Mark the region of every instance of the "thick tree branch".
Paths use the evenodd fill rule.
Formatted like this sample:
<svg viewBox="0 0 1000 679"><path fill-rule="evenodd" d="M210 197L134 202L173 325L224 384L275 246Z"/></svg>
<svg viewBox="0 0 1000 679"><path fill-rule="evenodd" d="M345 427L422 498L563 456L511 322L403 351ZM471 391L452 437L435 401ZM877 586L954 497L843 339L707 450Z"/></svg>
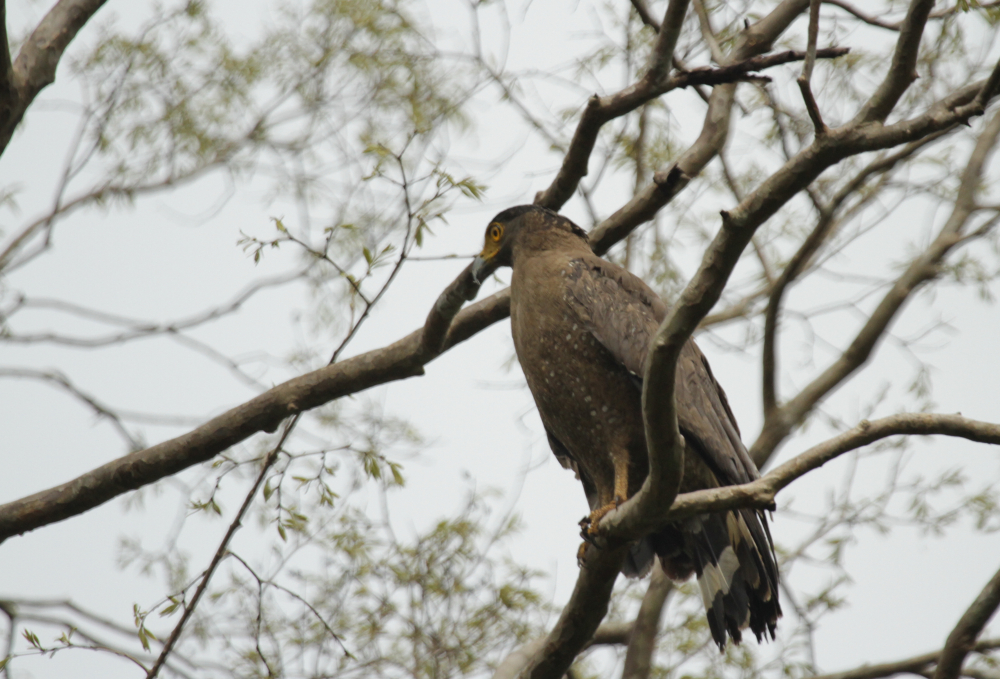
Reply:
<svg viewBox="0 0 1000 679"><path fill-rule="evenodd" d="M957 679L961 672L962 665L966 656L976 645L976 639L1000 605L1000 571L999 569L962 616L948 637L933 675L933 679Z"/></svg>
<svg viewBox="0 0 1000 679"><path fill-rule="evenodd" d="M587 550L573 593L555 625L521 671L515 675L532 679L559 678L563 676L579 653L589 642L606 614L613 587L628 549L626 544L616 548Z"/></svg>
<svg viewBox="0 0 1000 679"><path fill-rule="evenodd" d="M178 437L112 461L69 482L0 507L0 542L10 537L86 511L130 490L136 489L206 460L260 431L274 431L283 419L340 397L391 381L422 374L424 365L442 352L509 314L509 292L502 291L458 313L437 352L426 352L423 347L424 329L418 330L391 345L353 357L288 381ZM438 301L428 320L432 342L442 313L452 307ZM467 268L441 297L446 297L472 283Z"/></svg>
<svg viewBox="0 0 1000 679"><path fill-rule="evenodd" d="M53 82L58 64L66 48L86 22L102 7L106 0L60 0L45 16L24 44L10 69L4 69L8 75L7 79L0 74L0 156L6 148L16 127L27 109L41 90ZM8 56L0 57L0 62L9 61L5 28L4 29L2 50ZM8 84L2 88L3 81Z"/></svg>
<svg viewBox="0 0 1000 679"><path fill-rule="evenodd" d="M904 92L917 77L915 68L922 34L935 0L913 0L900 27L900 33L887 75L874 94L856 116L854 123L884 121L892 110Z"/></svg>

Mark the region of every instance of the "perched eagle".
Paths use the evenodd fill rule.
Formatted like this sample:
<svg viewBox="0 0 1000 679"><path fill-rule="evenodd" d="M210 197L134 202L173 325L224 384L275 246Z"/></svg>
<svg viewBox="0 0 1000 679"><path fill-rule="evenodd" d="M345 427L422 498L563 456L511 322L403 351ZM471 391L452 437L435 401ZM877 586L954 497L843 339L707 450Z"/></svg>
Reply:
<svg viewBox="0 0 1000 679"><path fill-rule="evenodd" d="M473 266L477 278L500 266L512 266L511 321L514 346L552 449L562 465L577 472L593 513L583 523L594 530L602 516L638 491L649 471L641 405L642 378L648 347L666 314L666 306L640 278L592 253L585 231L555 212L527 204L501 211L487 227L485 246ZM722 650L728 634L737 643L748 625L759 641L768 631L772 637L781 611L778 598L778 572L765 513L743 509L703 515L668 525L633 545L623 568L625 575L642 576L650 569L655 553L668 576L681 581L696 573L713 638ZM675 394L680 429L687 442L681 492L746 483L760 476L746 450L725 395L696 344L688 340L679 358Z"/></svg>

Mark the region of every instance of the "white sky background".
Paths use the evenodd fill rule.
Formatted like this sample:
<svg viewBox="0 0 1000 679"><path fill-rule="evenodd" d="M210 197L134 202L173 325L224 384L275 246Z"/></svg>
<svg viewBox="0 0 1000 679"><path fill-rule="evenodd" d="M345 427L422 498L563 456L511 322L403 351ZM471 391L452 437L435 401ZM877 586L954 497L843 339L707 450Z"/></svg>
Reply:
<svg viewBox="0 0 1000 679"><path fill-rule="evenodd" d="M499 488L505 495L498 508L515 507L528 527L512 548L514 558L553 575L545 584L556 603L565 601L576 577L577 520L588 510L579 485L551 456L518 368L503 369L512 352L508 322L502 322L429 364L426 375L369 392L388 412L413 422L429 443L418 459L404 462L407 485L390 496L392 523L401 536L457 513L470 486ZM153 321L184 317L229 299L257 277L279 273L295 262L293 251L269 252L258 266L235 245L241 231L268 238L273 214L294 226L293 211L264 203L260 191L245 187L216 214L209 215L224 185L214 176L187 189L140 200L134 209L75 214L56 229L54 250L9 278L10 287ZM951 627L1000 564L1000 541L960 525L935 538L904 528L884 537L862 529L847 561L853 579L846 607L825 619L818 633L817 660L824 671L901 658L940 647ZM148 547L162 540L177 515L176 495L166 483L161 497L145 494L146 510L123 513L123 499L0 545L0 597L66 598L127 624L135 603L147 608L163 595L161 581L116 566L119 536L142 536ZM73 350L44 345L19 348L5 343L0 364L65 370L78 386L111 405L128 410L182 414L199 419L222 412L255 394L218 365L164 338L98 350ZM0 425L4 430L0 503L64 482L124 453L122 441L107 423L49 384L0 379ZM945 348L920 356L933 367L936 410L992 421L1000 420L996 397L1000 366L996 343L1000 328L996 308L979 303L970 292L948 288L912 301L893 330L905 336L938 316L956 329ZM420 254L470 253L478 250L488 218L507 205L527 202L550 181L558 160L511 119L502 117L490 91L469 109L480 131L452 142L473 175L487 162L517 150L504 172L482 179L491 187L484 205L461 203ZM48 205L75 119L58 103L78 96L61 68L58 82L36 101L0 165L0 185L21 184L19 215L3 211L0 226L8 236ZM305 305L303 285L261 293L237 315L192 333L230 355L266 354L283 359L303 340L291 320ZM598 24L589 4L535 0L527 10L512 10L513 30L509 68L562 66ZM348 351L352 354L385 345L419 326L437 295L466 262L411 262ZM759 356L726 352L714 341L700 342L728 394L748 444L759 429ZM927 476L961 466L976 485L1000 478L996 450L940 437L915 447L918 467ZM22 664L16 677L137 677L136 667L110 656L72 650ZM852 423L881 384L911 380L913 368L881 351L874 365L823 405ZM931 233L946 215L918 213L851 251L851 266L863 268L901 260L900 234ZM199 570L209 561L243 488L224 501L224 520L190 519L182 544ZM779 497L779 504L819 510L829 489L842 478L844 464L836 463L807 477ZM228 28L251 35L268 13L245 2L226 5ZM48 5L17 3L7 9L11 26L35 25ZM780 453L782 460L826 436L818 427L792 438ZM790 542L803 528L779 514L773 529L776 540ZM56 317L37 313L18 322L19 331L52 329ZM428 13L461 23L465 16L450 4L432 2ZM878 462L861 467L864 487L877 488L882 479ZM67 332L99 332L99 328L59 317L57 326ZM800 569L792 575L798 583L822 582L824 571ZM148 427L152 444L188 429ZM801 387L828 358L819 350L816 366L802 366ZM99 20L139 9L111 2ZM565 212L588 228L591 224L578 204L570 203ZM692 106L688 131L697 131L704 108ZM733 138L729 153L754 149L750 140ZM826 333L827 341L847 337L854 327ZM277 383L290 375L275 369L263 379ZM243 530L238 546L254 539L254 530ZM368 507L374 515L381 511L373 493ZM794 290L795 295L821 295L820 290ZM895 412L891 400L877 414Z"/></svg>

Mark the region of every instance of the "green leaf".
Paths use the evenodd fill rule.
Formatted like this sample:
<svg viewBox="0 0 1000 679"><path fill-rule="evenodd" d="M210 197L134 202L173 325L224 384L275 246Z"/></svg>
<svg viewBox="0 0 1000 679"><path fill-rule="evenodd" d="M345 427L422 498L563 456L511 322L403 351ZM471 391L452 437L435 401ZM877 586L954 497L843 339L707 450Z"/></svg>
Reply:
<svg viewBox="0 0 1000 679"><path fill-rule="evenodd" d="M397 485L402 486L405 484L405 480L401 473L402 464L394 463L390 463L390 467L392 475L394 480Z"/></svg>
<svg viewBox="0 0 1000 679"><path fill-rule="evenodd" d="M369 266L372 264L373 258L371 251L367 247L363 247L363 253L366 260Z"/></svg>

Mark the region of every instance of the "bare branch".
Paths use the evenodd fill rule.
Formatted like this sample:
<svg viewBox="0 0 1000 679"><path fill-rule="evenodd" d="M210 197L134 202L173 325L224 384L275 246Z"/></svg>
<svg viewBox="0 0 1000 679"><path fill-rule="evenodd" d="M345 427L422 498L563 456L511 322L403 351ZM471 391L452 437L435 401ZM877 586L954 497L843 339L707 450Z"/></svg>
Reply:
<svg viewBox="0 0 1000 679"><path fill-rule="evenodd" d="M274 431L283 419L340 397L391 381L422 374L424 364L436 357L437 353L425 354L422 349L422 330L418 330L391 345L347 359L288 381L178 437L107 463L69 482L0 507L0 540L67 518L99 505L123 493L140 487L204 461L260 431ZM509 293L504 291L467 308L457 315L441 350L446 350L491 324L509 315Z"/></svg>
<svg viewBox="0 0 1000 679"><path fill-rule="evenodd" d="M601 127L608 121L626 114L651 100L677 88L708 84L716 85L744 80L760 80L750 72L802 59L806 56L802 52L788 51L755 59L751 58L767 51L775 38L771 31L783 31L787 24L766 24L767 31L757 30L763 20L743 34L743 40L728 63L720 68L701 67L668 78L665 57L656 57L673 50L673 43L666 40L664 31L660 34L651 64L640 80L617 93L603 97L594 95L587 102L560 170L550 186L536 195L535 203L557 211L570 197L587 171L587 164ZM820 58L834 58L847 53L846 48L830 48L816 52ZM804 0L787 0L779 8L802 5ZM673 2L668 9L668 18L673 7Z"/></svg>
<svg viewBox="0 0 1000 679"><path fill-rule="evenodd" d="M874 94L855 117L854 122L859 123L865 122L884 121L908 87L918 77L915 68L921 38L929 14L934 4L934 0L912 0L906 16L901 24L899 36L888 73Z"/></svg>
<svg viewBox="0 0 1000 679"><path fill-rule="evenodd" d="M902 26L902 22L890 22L875 16L863 12L854 6L843 0L823 0L823 3L841 8L867 24L894 31L899 31ZM958 11L961 5L959 2L954 5L939 11L930 13L927 19L940 19L951 15ZM1000 1L978 3L976 6L979 9L985 9L1000 6Z"/></svg>
<svg viewBox="0 0 1000 679"><path fill-rule="evenodd" d="M853 6L842 0L823 0L824 4L830 4L841 8L866 23L872 25L890 30L898 31L900 27L900 23L895 23L887 22L873 15L867 14Z"/></svg>
<svg viewBox="0 0 1000 679"><path fill-rule="evenodd" d="M524 668L510 676L522 676L531 679L559 679L564 675L580 651L593 637L606 613L613 587L629 547L625 545L610 549L587 549L573 593L554 627L539 646Z"/></svg>
<svg viewBox="0 0 1000 679"><path fill-rule="evenodd" d="M774 469L756 481L747 484L686 493L678 496L670 510L660 516L660 522L678 521L701 513L733 509L738 507L773 508L777 493L805 474L817 469L839 456L887 437L899 435L946 435L1000 446L1000 424L977 421L957 415L904 413L872 421L863 421L850 430L813 447ZM611 512L601 523L602 530L606 528L609 535L616 533L623 511Z"/></svg>
<svg viewBox="0 0 1000 679"><path fill-rule="evenodd" d="M86 22L102 7L106 0L61 0L49 11L23 45L11 68L6 70L8 78L0 77L0 83L6 80L7 86L0 91L0 156L6 148L16 127L27 109L41 90L53 82L58 64L66 48ZM4 30L2 50L6 56L0 58L0 69L9 61L5 28Z"/></svg>
<svg viewBox="0 0 1000 679"><path fill-rule="evenodd" d="M891 171L896 165L952 131L953 127L910 143L898 151L873 161L863 168L837 192L828 204L819 206L820 216L815 227L789 261L771 289L765 314L762 356L762 399L765 418L773 416L778 404L776 381L777 364L776 339L783 296L789 285L796 280L830 235L838 228L837 214L844 202L861 189L872 176Z"/></svg>
<svg viewBox="0 0 1000 679"><path fill-rule="evenodd" d="M669 595L673 590L673 583L663 570L658 559L654 564L648 588L638 611L628 643L622 675L622 679L648 679L652 666L652 656L655 649L663 609Z"/></svg>
<svg viewBox="0 0 1000 679"><path fill-rule="evenodd" d="M957 679L961 672L961 668L966 656L976 646L975 641L1000 604L1000 571L999 569L965 612L948 637L933 675L933 679Z"/></svg>
<svg viewBox="0 0 1000 679"><path fill-rule="evenodd" d="M816 56L816 45L818 33L821 0L811 0L810 7L807 50L802 73L797 81L805 103L807 111L814 125L816 135L826 134L827 128L824 123L811 89L811 78Z"/></svg>
<svg viewBox="0 0 1000 679"><path fill-rule="evenodd" d="M492 676L492 679L516 679L534 656L545 646L548 637L539 637L512 652L500 663ZM632 623L605 623L595 631L592 638L585 644L584 649L601 645L619 645L627 643L633 627Z"/></svg>
<svg viewBox="0 0 1000 679"><path fill-rule="evenodd" d="M938 662L942 654L940 650L903 660L875 665L866 665L854 670L816 676L810 679L879 679L905 673L924 673L928 667ZM978 652L986 652L1000 647L1000 639L991 639L978 642L973 648Z"/></svg>
<svg viewBox="0 0 1000 679"><path fill-rule="evenodd" d="M587 172L587 162L595 144L600 129L606 122L629 113L645 103L674 89L704 85L720 85L742 81L766 79L761 76L754 76L753 72L803 59L805 52L789 50L769 55L752 56L760 52L747 48L748 56L738 61L717 68L700 67L678 73L659 83L645 77L635 84L615 94L603 97L593 96L588 101L557 177L547 189L536 196L534 203L557 210L562 206ZM695 146L717 139L717 132L720 103L712 107L710 98L710 108L706 118L706 125L711 118L713 124L708 128L712 133L706 137L704 129ZM848 48L826 48L817 51L818 58L836 58L849 52ZM693 154L689 151L688 169L696 174L708 162L696 163L705 154L701 152ZM654 187L668 182L669 171L658 178ZM653 213L669 201L665 199ZM673 197L682 186L668 196Z"/></svg>
<svg viewBox="0 0 1000 679"><path fill-rule="evenodd" d="M130 451L140 450L142 446L141 442L125 427L120 414L113 409L103 404L93 396L81 390L75 385L63 374L57 371L44 371L28 369L0 367L0 377L23 378L39 380L53 384L57 386L88 406L99 416L108 420L124 439Z"/></svg>
<svg viewBox="0 0 1000 679"><path fill-rule="evenodd" d="M660 24L654 18L645 4L644 0L631 0L633 6L641 20L644 24L654 29L654 31L659 32L660 28Z"/></svg>
<svg viewBox="0 0 1000 679"><path fill-rule="evenodd" d="M823 398L839 385L851 374L865 364L885 330L917 287L939 275L940 263L953 248L962 244L964 227L975 210L974 196L979 183L983 167L1000 134L1000 114L994 114L984 129L964 171L952 213L933 242L920 256L916 258L888 291L850 345L834 363L818 376L796 396L780 407L772 407L757 440L751 447L750 452L758 466L762 466L795 425ZM774 341L773 336L776 318L772 318L770 343L765 347L765 388L773 391L765 397L773 399Z"/></svg>
<svg viewBox="0 0 1000 679"><path fill-rule="evenodd" d="M637 83L610 97L601 98L595 95L589 99L561 167L550 187L536 196L534 203L557 211L569 198L575 190L581 178L587 174L587 166L600 128L607 121L625 114L661 94L662 86L667 80L674 50L689 0L670 0L664 22L665 30L659 30L657 40L645 73Z"/></svg>

